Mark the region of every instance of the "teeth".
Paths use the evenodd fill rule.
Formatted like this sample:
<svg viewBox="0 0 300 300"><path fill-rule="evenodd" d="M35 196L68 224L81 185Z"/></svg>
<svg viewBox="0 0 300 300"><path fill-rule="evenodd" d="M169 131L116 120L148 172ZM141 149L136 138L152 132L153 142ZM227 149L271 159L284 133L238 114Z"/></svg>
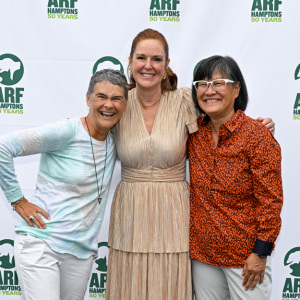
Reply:
<svg viewBox="0 0 300 300"><path fill-rule="evenodd" d="M151 74L144 74L142 73L143 76L148 77L153 77L155 75Z"/></svg>
<svg viewBox="0 0 300 300"><path fill-rule="evenodd" d="M207 100L204 100L207 102L211 102L220 101L217 99L211 99Z"/></svg>
<svg viewBox="0 0 300 300"><path fill-rule="evenodd" d="M113 113L103 112L99 112L103 115L108 116L112 116L115 114Z"/></svg>

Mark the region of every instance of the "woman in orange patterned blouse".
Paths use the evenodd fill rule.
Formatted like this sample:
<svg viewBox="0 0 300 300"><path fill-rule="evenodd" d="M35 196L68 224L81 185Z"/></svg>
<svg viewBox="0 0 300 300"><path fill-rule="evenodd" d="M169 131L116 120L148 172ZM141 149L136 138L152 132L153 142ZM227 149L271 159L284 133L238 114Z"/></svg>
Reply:
<svg viewBox="0 0 300 300"><path fill-rule="evenodd" d="M199 130L190 135L188 142L190 170L191 205L190 228L190 256L192 260L193 282L197 300L204 299L256 299L269 299L271 287L271 268L270 256L281 227L280 213L283 200L281 174L281 153L279 144L265 126L244 114L248 100L248 96L245 81L237 64L231 57L212 56L201 63L194 77L192 94L195 105L204 116L198 119Z"/></svg>

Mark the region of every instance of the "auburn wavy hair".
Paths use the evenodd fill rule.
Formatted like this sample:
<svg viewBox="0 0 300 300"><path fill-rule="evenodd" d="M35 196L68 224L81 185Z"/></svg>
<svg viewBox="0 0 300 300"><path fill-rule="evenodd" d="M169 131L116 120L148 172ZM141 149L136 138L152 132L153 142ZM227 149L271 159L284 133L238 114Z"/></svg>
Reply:
<svg viewBox="0 0 300 300"><path fill-rule="evenodd" d="M165 55L166 63L169 59L169 47L167 42L164 36L159 32L155 30L149 28L140 32L134 39L132 43L130 54L130 61L129 65L127 69L129 76L130 81L129 85L129 89L135 88L136 87L136 83L132 75L130 75L129 68L130 68L130 64L133 58L133 55L138 43L141 41L149 39L153 39L158 40L163 44ZM177 89L177 75L168 67L167 66L166 74L166 78L162 80L161 84L161 88L162 92L168 91L172 91Z"/></svg>

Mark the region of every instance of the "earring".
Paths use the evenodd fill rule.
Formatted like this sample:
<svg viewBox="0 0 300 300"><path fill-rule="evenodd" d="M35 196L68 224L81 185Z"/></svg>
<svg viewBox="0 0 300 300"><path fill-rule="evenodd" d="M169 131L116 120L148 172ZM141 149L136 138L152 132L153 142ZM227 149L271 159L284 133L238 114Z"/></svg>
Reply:
<svg viewBox="0 0 300 300"><path fill-rule="evenodd" d="M167 73L165 71L163 78L163 80L165 80L167 76Z"/></svg>
<svg viewBox="0 0 300 300"><path fill-rule="evenodd" d="M130 76L133 76L133 73L131 67L129 68Z"/></svg>

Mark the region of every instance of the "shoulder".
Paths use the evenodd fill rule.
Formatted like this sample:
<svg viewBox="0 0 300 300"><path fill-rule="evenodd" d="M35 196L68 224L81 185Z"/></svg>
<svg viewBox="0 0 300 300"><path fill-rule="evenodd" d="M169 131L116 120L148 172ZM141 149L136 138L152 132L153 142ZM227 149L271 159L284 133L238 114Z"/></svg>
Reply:
<svg viewBox="0 0 300 300"><path fill-rule="evenodd" d="M43 132L48 133L52 135L74 135L78 130L81 125L81 121L80 118L71 118L69 119L63 119L50 123L43 125L38 128Z"/></svg>
<svg viewBox="0 0 300 300"><path fill-rule="evenodd" d="M248 145L259 145L257 144L263 145L263 144L271 146L280 149L280 148L279 144L275 138L263 123L245 115L244 119L241 125L241 129L243 133L248 135Z"/></svg>
<svg viewBox="0 0 300 300"><path fill-rule="evenodd" d="M192 98L191 91L189 88L183 87L181 88L179 88L173 91L169 91L164 93L165 96L174 104L176 104L180 106L187 106L192 108L193 110L194 108L194 104Z"/></svg>
<svg viewBox="0 0 300 300"><path fill-rule="evenodd" d="M186 87L182 87L177 89L173 91L164 92L167 94L172 97L177 97L181 99L183 98L187 98L192 99L191 89L190 89Z"/></svg>
<svg viewBox="0 0 300 300"><path fill-rule="evenodd" d="M241 126L246 128L249 133L256 134L260 135L271 134L264 124L246 115L245 115Z"/></svg>

